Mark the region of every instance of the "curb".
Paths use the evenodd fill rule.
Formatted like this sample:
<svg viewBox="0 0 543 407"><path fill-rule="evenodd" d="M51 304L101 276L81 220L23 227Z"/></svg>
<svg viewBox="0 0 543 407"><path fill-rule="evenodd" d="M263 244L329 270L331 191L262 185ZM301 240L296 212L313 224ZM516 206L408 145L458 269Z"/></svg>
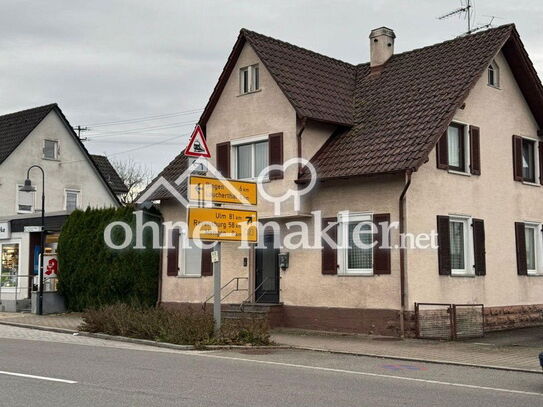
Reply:
<svg viewBox="0 0 543 407"><path fill-rule="evenodd" d="M450 361L444 360L426 359L411 357L399 356L383 354L377 354L358 352L333 350L327 349L290 345L291 349L303 350L326 353L344 355L359 356L386 359L390 359L437 364L468 367L488 369L536 374L541 375L543 374L542 370L516 368L512 367L489 365L471 364L472 363Z"/></svg>
<svg viewBox="0 0 543 407"><path fill-rule="evenodd" d="M0 319L0 325L5 325L24 328L73 335L88 337L99 339L136 344L177 350L186 351L226 350L231 349L240 350L287 349L292 349L292 347L287 345L265 345L261 346L241 345L206 345L201 347L197 347L193 345L181 345L163 342L141 339L97 333L84 332L75 330L18 323L2 321Z"/></svg>

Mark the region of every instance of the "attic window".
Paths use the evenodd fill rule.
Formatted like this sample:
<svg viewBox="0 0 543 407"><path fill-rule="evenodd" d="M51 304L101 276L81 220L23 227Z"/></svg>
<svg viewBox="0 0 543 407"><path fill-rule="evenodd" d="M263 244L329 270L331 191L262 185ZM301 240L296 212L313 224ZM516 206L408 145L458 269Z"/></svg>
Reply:
<svg viewBox="0 0 543 407"><path fill-rule="evenodd" d="M496 62L492 61L488 68L488 85L494 87L499 88L499 68Z"/></svg>
<svg viewBox="0 0 543 407"><path fill-rule="evenodd" d="M257 91L260 89L259 78L259 68L258 64L248 66L240 69L240 94L245 94Z"/></svg>

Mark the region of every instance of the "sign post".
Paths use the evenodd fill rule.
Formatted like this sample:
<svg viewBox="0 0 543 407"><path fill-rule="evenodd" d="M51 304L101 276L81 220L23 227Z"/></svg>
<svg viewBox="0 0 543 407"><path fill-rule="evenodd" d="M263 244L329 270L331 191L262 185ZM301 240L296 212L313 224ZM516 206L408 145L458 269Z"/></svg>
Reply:
<svg viewBox="0 0 543 407"><path fill-rule="evenodd" d="M220 262L221 242L217 242L214 249L216 249L212 253L213 271L214 283L214 295L213 312L215 325L214 326L216 335L218 334L221 328L221 281Z"/></svg>

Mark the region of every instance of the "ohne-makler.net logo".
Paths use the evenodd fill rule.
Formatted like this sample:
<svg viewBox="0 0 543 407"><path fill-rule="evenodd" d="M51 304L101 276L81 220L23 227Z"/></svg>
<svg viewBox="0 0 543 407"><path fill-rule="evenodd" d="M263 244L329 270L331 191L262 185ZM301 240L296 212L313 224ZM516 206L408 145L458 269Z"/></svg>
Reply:
<svg viewBox="0 0 543 407"><path fill-rule="evenodd" d="M259 237L274 233L273 248L291 250L308 249L322 249L324 245L333 249L342 250L357 248L368 251L376 247L386 249L437 249L437 231L414 235L409 233L399 234L399 222L375 222L371 213L353 213L347 210L339 212L336 220L323 223L324 216L320 210L316 210L302 220L283 221L279 222L275 220L258 221L256 225ZM274 216L278 217L289 201L294 211L300 211L301 197L311 192L316 183L316 170L309 161L299 158L287 160L283 165L272 165L263 169L256 180L260 199L272 204ZM163 222L162 227L155 221L144 221L143 211L134 211L135 225L120 221L110 223L104 230L104 240L108 247L118 250L130 248L143 249L150 246L144 243L144 236L151 236L153 249L173 248L171 231L175 229L179 231L182 248L212 248L216 243L196 238L188 239L188 226L185 221L171 222ZM200 158L192 163L173 185L162 176L136 201L140 204L149 200L157 190L163 188L184 207L188 208L192 203L179 192L179 186L195 173L211 175L220 180L227 190L241 202L246 202L246 198L211 164L207 160ZM288 188L279 195L271 195L266 189L270 173L280 170L284 172L291 167L303 167L307 169L311 179L302 188ZM247 238L250 228L254 228L256 224L245 221L238 223L241 233L240 250L252 247ZM194 227L193 236L200 236L200 232L207 234L219 232L214 222L202 222ZM259 238L256 247L264 248L264 239ZM167 238L162 243L161 234ZM213 203L206 203L210 208ZM270 247L268 242L265 247Z"/></svg>

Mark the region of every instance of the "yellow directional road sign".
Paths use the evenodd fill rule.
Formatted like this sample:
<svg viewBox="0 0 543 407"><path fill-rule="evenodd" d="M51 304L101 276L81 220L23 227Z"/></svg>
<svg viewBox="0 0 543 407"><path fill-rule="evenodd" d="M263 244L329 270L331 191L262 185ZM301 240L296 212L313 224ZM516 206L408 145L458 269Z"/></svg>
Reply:
<svg viewBox="0 0 543 407"><path fill-rule="evenodd" d="M196 208L190 207L188 210L188 238L212 241L240 241L257 242L257 211L217 208Z"/></svg>
<svg viewBox="0 0 543 407"><path fill-rule="evenodd" d="M257 185L253 182L249 182L229 180L222 181L215 178L196 176L190 176L188 194L190 200L220 203L245 204L257 205ZM242 196L247 202L241 201Z"/></svg>

